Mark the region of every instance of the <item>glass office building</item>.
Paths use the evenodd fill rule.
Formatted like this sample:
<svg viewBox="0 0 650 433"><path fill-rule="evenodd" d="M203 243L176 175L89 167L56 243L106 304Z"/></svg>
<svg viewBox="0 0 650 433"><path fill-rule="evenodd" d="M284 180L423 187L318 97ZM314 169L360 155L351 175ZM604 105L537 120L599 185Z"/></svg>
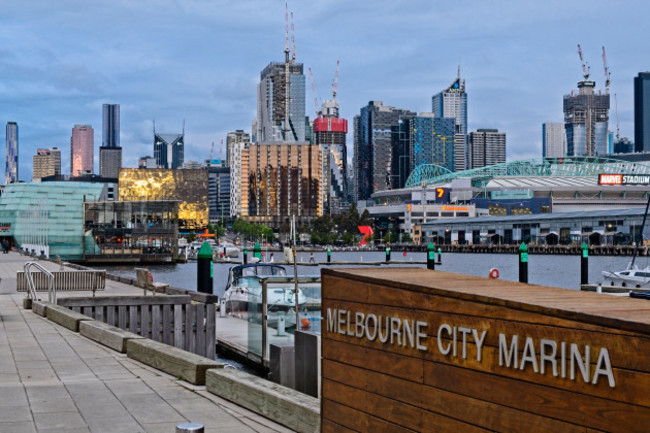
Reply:
<svg viewBox="0 0 650 433"><path fill-rule="evenodd" d="M65 260L83 260L84 227L83 218L83 202L102 200L105 195L105 184L82 182L46 182L44 183L16 183L7 185L0 199L0 236L10 241L13 245L38 255L43 254L50 257L59 257Z"/></svg>

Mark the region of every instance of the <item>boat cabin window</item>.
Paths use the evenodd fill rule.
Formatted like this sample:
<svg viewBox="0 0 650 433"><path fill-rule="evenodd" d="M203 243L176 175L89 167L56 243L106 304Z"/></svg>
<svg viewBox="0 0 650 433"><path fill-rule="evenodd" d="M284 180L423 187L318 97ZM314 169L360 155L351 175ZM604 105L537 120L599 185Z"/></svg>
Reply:
<svg viewBox="0 0 650 433"><path fill-rule="evenodd" d="M284 268L277 266L254 266L252 267L247 267L242 269L242 276L285 276L286 272Z"/></svg>

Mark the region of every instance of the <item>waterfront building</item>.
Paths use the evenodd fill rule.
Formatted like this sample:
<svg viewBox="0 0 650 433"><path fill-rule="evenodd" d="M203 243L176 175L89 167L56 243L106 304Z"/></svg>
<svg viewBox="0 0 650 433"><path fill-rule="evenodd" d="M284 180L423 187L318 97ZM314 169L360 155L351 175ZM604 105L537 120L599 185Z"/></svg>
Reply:
<svg viewBox="0 0 650 433"><path fill-rule="evenodd" d="M100 161L99 160L100 168L99 172L101 177L117 179L121 168L122 156L122 147L100 147L99 151Z"/></svg>
<svg viewBox="0 0 650 433"><path fill-rule="evenodd" d="M567 147L565 125L561 123L546 122L542 124L542 157L561 157L567 155Z"/></svg>
<svg viewBox="0 0 650 433"><path fill-rule="evenodd" d="M74 177L93 173L94 157L94 129L89 125L75 125L72 130L71 143L71 155L70 162L71 168L70 175Z"/></svg>
<svg viewBox="0 0 650 433"><path fill-rule="evenodd" d="M348 130L348 123L346 119L339 118L339 103L335 100L323 101L322 116L314 119L313 124L314 143L321 147L323 154L323 177L322 184L324 212L331 214L335 214L345 211L349 206L349 194L347 176L347 156L346 137Z"/></svg>
<svg viewBox="0 0 650 433"><path fill-rule="evenodd" d="M609 154L608 127L608 119L610 103L610 97L608 93L604 94L594 93L596 82L587 80L578 82L578 93L574 94L573 90L570 95L564 95L563 101L565 125L567 144L567 156L592 156Z"/></svg>
<svg viewBox="0 0 650 433"><path fill-rule="evenodd" d="M459 171L468 168L466 160L468 151L467 138L468 129L467 112L467 95L465 85L465 80L460 77L460 68L459 68L457 77L452 84L442 91L432 96L432 112L435 117L444 118L453 118L455 123L454 152L455 162L453 171Z"/></svg>
<svg viewBox="0 0 650 433"><path fill-rule="evenodd" d="M61 176L61 151L55 147L51 149L38 149L36 155L33 156L33 181L40 181L42 178L52 176Z"/></svg>
<svg viewBox="0 0 650 433"><path fill-rule="evenodd" d="M634 153L635 149L635 144L626 137L621 137L616 139L613 144L613 149L614 153L619 154L627 154ZM617 158L621 156L616 155Z"/></svg>
<svg viewBox="0 0 650 433"><path fill-rule="evenodd" d="M179 229L184 230L204 229L208 224L208 170L202 169L198 170L146 169L122 168L119 175L119 201L156 201L179 200Z"/></svg>
<svg viewBox="0 0 650 433"><path fill-rule="evenodd" d="M318 146L304 143L251 143L241 147L241 172L234 176L242 178L237 217L241 217L252 223L264 224L277 229L283 226L288 227L294 214L298 225L309 225L314 218L323 215L322 186L322 154Z"/></svg>
<svg viewBox="0 0 650 433"><path fill-rule="evenodd" d="M7 122L6 127L6 161L5 180L5 184L18 182L18 126L16 122Z"/></svg>
<svg viewBox="0 0 650 433"><path fill-rule="evenodd" d="M106 188L104 184L87 182L56 182L16 183L6 185L0 200L0 220L2 224L0 235L13 238L13 244L37 255L43 254L50 257L58 256L65 260L83 260L84 229L83 206L84 201L105 200Z"/></svg>
<svg viewBox="0 0 650 433"><path fill-rule="evenodd" d="M154 157L156 161L156 165L161 168L168 169L176 169L181 167L184 161L184 132L180 134L168 134L156 133L154 129Z"/></svg>
<svg viewBox="0 0 650 433"><path fill-rule="evenodd" d="M425 164L435 164L443 167L451 171L455 171L455 119L442 117L434 117L433 113L421 113L417 116L410 118L406 118L405 123L407 127L409 164L406 177L400 185L405 185L408 175L418 166Z"/></svg>
<svg viewBox="0 0 650 433"><path fill-rule="evenodd" d="M191 160L186 162L185 162L181 165L180 169L205 169L208 167L203 163L196 161Z"/></svg>
<svg viewBox="0 0 650 433"><path fill-rule="evenodd" d="M639 72L638 76L634 78L634 104L635 152L650 152L650 72Z"/></svg>
<svg viewBox="0 0 650 433"><path fill-rule="evenodd" d="M243 214L243 205L242 201L244 196L243 190L245 183L242 178L242 173L248 172L248 160L243 158L244 150L252 143L236 142L231 145L228 150L228 158L230 170L230 217L233 219Z"/></svg>
<svg viewBox="0 0 650 433"><path fill-rule="evenodd" d="M398 126L400 119L415 116L414 112L383 105L382 101L370 101L367 106L361 108L359 118L355 117L354 165L355 169L355 195L357 200L364 200L370 197L373 192L393 188L394 172L393 158L399 158L399 155L393 155L394 127Z"/></svg>
<svg viewBox="0 0 650 433"><path fill-rule="evenodd" d="M480 129L469 134L468 169L473 169L503 163L506 161L506 134L495 129Z"/></svg>
<svg viewBox="0 0 650 433"><path fill-rule="evenodd" d="M84 262L171 262L178 255L178 238L179 200L161 201L150 200L146 201L96 201L84 203L84 228L86 235L84 239Z"/></svg>
<svg viewBox="0 0 650 433"><path fill-rule="evenodd" d="M285 62L271 62L261 71L257 97L256 141L265 143L288 142L305 142L305 77L303 73L303 63L295 63L295 58L290 61L287 49Z"/></svg>
<svg viewBox="0 0 650 433"><path fill-rule="evenodd" d="M231 151L231 147L238 143L247 143L252 141L250 135L242 130L236 130L227 134L226 143L226 166L231 167L230 159Z"/></svg>

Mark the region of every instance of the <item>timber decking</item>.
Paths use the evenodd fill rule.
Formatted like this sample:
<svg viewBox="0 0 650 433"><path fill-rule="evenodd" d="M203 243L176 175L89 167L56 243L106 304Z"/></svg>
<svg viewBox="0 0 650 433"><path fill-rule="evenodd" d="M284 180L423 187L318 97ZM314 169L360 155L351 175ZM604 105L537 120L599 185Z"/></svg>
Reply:
<svg viewBox="0 0 650 433"><path fill-rule="evenodd" d="M322 393L321 414L323 432L346 431L510 431L547 432L648 431L650 416L650 301L518 283L422 269L357 269L323 270ZM384 342L355 334L354 323L349 329L346 315L341 316L342 330L328 322L328 310L351 312L351 322L357 313L425 323L424 351L403 342L394 334ZM566 375L562 378L560 343L576 344L582 354L590 346L589 384L577 370L575 380L569 377L570 362L565 363ZM519 339L519 359L525 368L514 368L499 364L502 335L510 343L515 334ZM445 331L438 335L441 325L486 331L479 361L477 347L471 333L456 334L457 351L444 354L442 349L452 348L455 340ZM597 376L597 384L592 383L599 354L604 347L608 350L614 387L603 373ZM541 339L556 343L557 376L553 374L551 360L540 361ZM536 361L522 361L526 337L533 340ZM462 335L468 339L463 357Z"/></svg>

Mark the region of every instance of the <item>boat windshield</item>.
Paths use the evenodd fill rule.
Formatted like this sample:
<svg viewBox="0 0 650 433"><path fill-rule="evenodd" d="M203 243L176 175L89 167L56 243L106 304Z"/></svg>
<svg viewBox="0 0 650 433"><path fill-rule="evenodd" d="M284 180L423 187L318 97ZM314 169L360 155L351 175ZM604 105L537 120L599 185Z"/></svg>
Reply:
<svg viewBox="0 0 650 433"><path fill-rule="evenodd" d="M237 285L241 287L261 287L261 284L259 278L255 276L244 276L237 279Z"/></svg>
<svg viewBox="0 0 650 433"><path fill-rule="evenodd" d="M254 266L252 267L247 267L242 269L242 276L286 276L286 271L283 267L279 266Z"/></svg>

